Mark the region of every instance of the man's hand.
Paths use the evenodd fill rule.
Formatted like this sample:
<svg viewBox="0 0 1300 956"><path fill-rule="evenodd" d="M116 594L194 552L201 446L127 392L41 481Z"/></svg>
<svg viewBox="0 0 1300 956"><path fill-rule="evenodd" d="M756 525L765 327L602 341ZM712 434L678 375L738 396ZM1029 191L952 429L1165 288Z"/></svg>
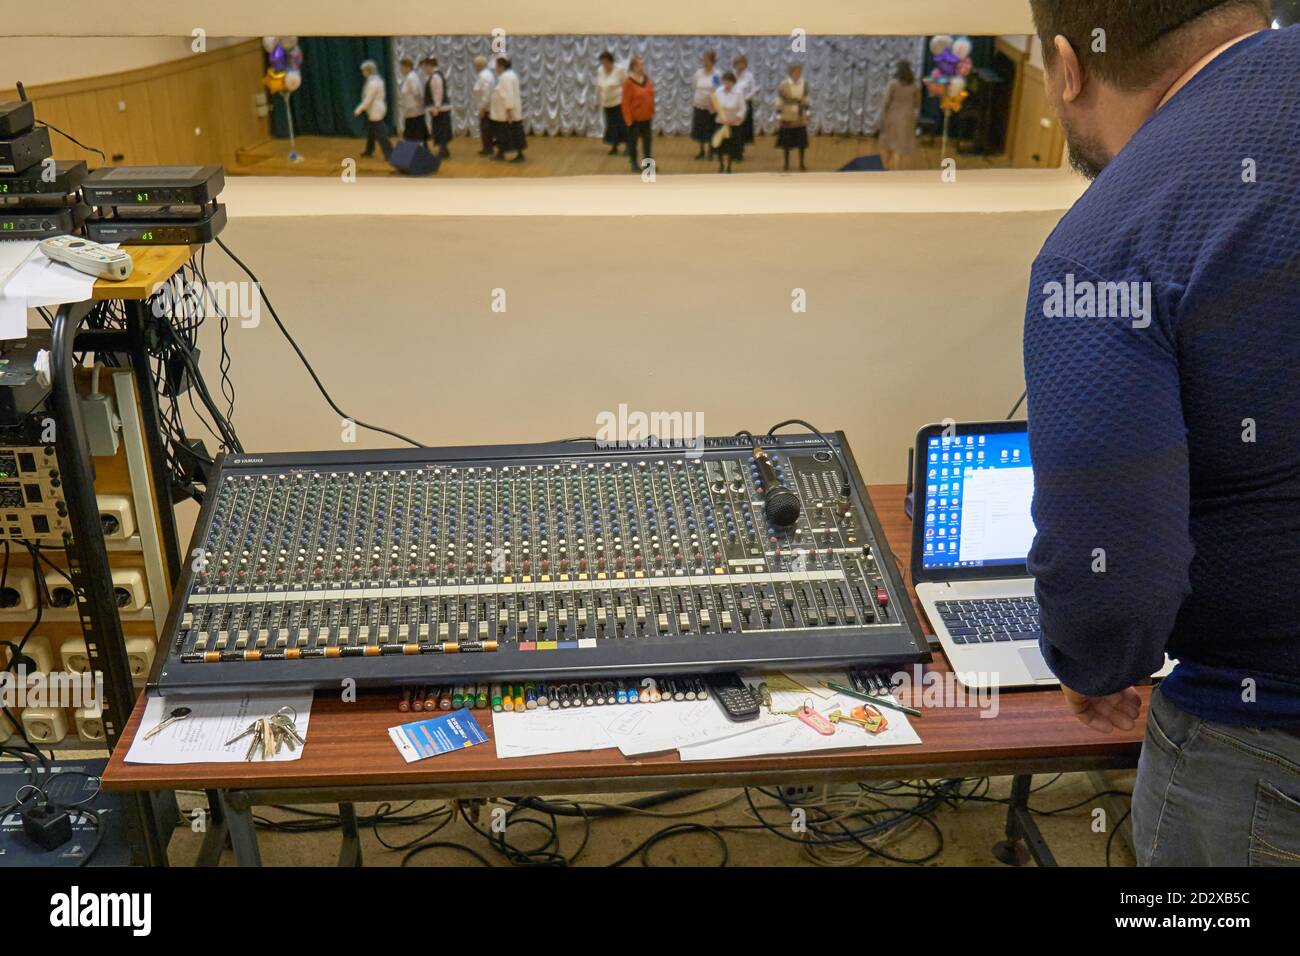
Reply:
<svg viewBox="0 0 1300 956"><path fill-rule="evenodd" d="M1135 689L1131 687L1123 691L1101 697L1092 697L1081 694L1062 684L1061 687L1069 707L1078 720L1096 732L1109 733L1116 729L1127 731L1133 728L1141 710L1141 698Z"/></svg>

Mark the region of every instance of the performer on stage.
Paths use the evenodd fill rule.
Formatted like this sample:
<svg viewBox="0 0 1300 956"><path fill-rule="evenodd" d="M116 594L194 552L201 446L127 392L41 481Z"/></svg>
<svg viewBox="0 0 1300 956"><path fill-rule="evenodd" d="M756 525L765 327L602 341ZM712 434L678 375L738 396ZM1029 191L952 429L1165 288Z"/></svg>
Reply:
<svg viewBox="0 0 1300 956"><path fill-rule="evenodd" d="M651 159L652 141L652 124L655 112L655 91L653 82L647 74L641 57L635 55L629 60L628 75L624 83L621 104L623 118L628 128L628 155L633 173L642 172L637 157L639 141L643 152L643 159Z"/></svg>
<svg viewBox="0 0 1300 956"><path fill-rule="evenodd" d="M733 160L739 156L743 149L742 128L746 111L746 102L737 85L735 74L729 71L722 76L722 86L713 93L714 112L719 126L713 140L718 158L718 173L731 173Z"/></svg>
<svg viewBox="0 0 1300 956"><path fill-rule="evenodd" d="M706 51L702 56L702 66L694 73L693 112L691 130L691 138L700 145L695 160L705 159L711 151L710 144L716 128L716 121L713 110L713 93L721 83L721 78L715 66L716 56L713 51Z"/></svg>
<svg viewBox="0 0 1300 956"><path fill-rule="evenodd" d="M513 150L517 154L510 162L521 162L525 160L526 139L522 115L522 104L519 78L512 68L510 59L503 56L496 59L497 80L491 94L490 107L490 117L492 121L493 135L497 151L493 159L504 161L506 153Z"/></svg>
<svg viewBox="0 0 1300 956"><path fill-rule="evenodd" d="M401 58L399 65L402 78L399 88L399 109L402 122L402 139L427 144L429 135L425 117L425 109L422 78L415 70L413 61L409 58Z"/></svg>
<svg viewBox="0 0 1300 956"><path fill-rule="evenodd" d="M807 128L809 105L807 85L802 76L801 64L794 63L789 66L788 76L779 83L776 105L779 119L779 126L776 146L784 151L784 170L789 171L791 149L798 149L800 171L806 171L805 152L808 145Z"/></svg>
<svg viewBox="0 0 1300 956"><path fill-rule="evenodd" d="M496 73L488 65L487 57L478 54L473 61L476 78L473 90L474 107L478 116L481 146L479 156L489 156L493 154L493 145L490 112L491 94L496 82Z"/></svg>
<svg viewBox="0 0 1300 956"><path fill-rule="evenodd" d="M608 155L616 155L620 144L627 140L627 129L623 118L621 106L623 85L626 79L626 73L616 65L613 54L606 50L600 56L596 81L598 100L604 114L604 134L603 141L610 146Z"/></svg>
<svg viewBox="0 0 1300 956"><path fill-rule="evenodd" d="M444 159L450 158L449 144L452 138L452 116L449 90L445 75L439 68L437 58L427 57L420 62L426 78L428 97L426 101L433 141L438 147L439 155Z"/></svg>
<svg viewBox="0 0 1300 956"><path fill-rule="evenodd" d="M385 82L379 74L376 63L372 60L367 60L362 63L360 68L364 81L361 101L354 110L354 116L366 115L367 144L361 156L372 157L377 142L386 161L389 157L392 149L385 121L387 111Z"/></svg>
<svg viewBox="0 0 1300 956"><path fill-rule="evenodd" d="M746 104L745 116L740 129L740 148L735 158L738 162L744 160L744 147L754 142L754 98L757 92L757 82L752 71L748 67L747 56L738 54L733 61L733 72L736 78L736 86L745 100Z"/></svg>
<svg viewBox="0 0 1300 956"><path fill-rule="evenodd" d="M897 62L894 78L889 83L884 96L879 144L884 164L887 170L898 170L901 165L901 158L914 152L916 145L916 129L921 101L921 89L915 78L911 64L904 59Z"/></svg>

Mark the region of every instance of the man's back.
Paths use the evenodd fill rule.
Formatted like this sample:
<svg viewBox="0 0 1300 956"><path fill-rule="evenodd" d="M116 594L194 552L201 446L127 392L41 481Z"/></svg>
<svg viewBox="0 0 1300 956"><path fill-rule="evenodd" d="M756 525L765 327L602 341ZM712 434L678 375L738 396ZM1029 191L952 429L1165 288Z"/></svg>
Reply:
<svg viewBox="0 0 1300 956"><path fill-rule="evenodd" d="M1039 535L1029 559L1044 605L1044 651L1061 680L1083 693L1110 693L1154 671L1164 649L1183 662L1163 691L1175 704L1203 718L1233 723L1276 724L1300 721L1300 161L1300 122L1292 83L1278 82L1278 65L1300 56L1300 27L1251 36L1218 56L1146 122L1049 238L1034 268L1026 319L1025 352ZM1099 663L1091 647L1102 635L1119 652Z"/></svg>

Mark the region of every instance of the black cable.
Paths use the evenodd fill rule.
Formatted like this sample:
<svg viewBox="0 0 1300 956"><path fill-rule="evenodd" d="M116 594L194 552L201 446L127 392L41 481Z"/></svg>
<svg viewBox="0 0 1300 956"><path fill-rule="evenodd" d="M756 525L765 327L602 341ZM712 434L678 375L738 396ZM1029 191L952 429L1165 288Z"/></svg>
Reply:
<svg viewBox="0 0 1300 956"><path fill-rule="evenodd" d="M775 431L790 425L799 425L818 437L826 446L830 453L837 462L841 472L841 496L848 496L851 489L848 469L839 451L826 435L805 420L797 418L791 418L780 422L767 430L767 438L775 438Z"/></svg>
<svg viewBox="0 0 1300 956"><path fill-rule="evenodd" d="M1011 410L1007 415L1005 420L1011 420L1015 415L1027 398L1027 387L1021 394L1013 406Z"/></svg>
<svg viewBox="0 0 1300 956"><path fill-rule="evenodd" d="M1112 827L1107 839L1105 850L1105 864L1108 868L1111 867L1111 859L1112 845L1115 837L1119 832L1121 827L1124 822L1132 813L1131 805L1121 816Z"/></svg>
<svg viewBox="0 0 1300 956"><path fill-rule="evenodd" d="M99 149L82 143L67 133L45 120L37 121L42 125L64 137L80 148L99 155L101 159L107 165L108 159L105 153Z"/></svg>
<svg viewBox="0 0 1300 956"><path fill-rule="evenodd" d="M256 285L260 297L267 307L275 323L309 374L323 398L332 410L342 418L352 422L361 428L390 436L418 448L428 447L420 442L398 432L365 422L343 411L329 394L315 370L276 312L260 281L247 265L232 252L218 236L214 241Z"/></svg>

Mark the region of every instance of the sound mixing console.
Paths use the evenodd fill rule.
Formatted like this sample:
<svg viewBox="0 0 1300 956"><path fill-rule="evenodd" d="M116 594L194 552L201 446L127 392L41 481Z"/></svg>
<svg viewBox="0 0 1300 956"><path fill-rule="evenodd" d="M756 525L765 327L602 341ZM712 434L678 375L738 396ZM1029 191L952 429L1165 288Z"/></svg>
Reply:
<svg viewBox="0 0 1300 956"><path fill-rule="evenodd" d="M433 449L227 456L222 462L198 523L187 569L164 631L169 652L156 661L150 685L163 694L274 686L338 687L345 678L369 687L465 679L695 673L769 664L895 663L928 659L927 645L844 438L837 432L824 441L812 435L703 439L699 450L611 447L585 442Z"/></svg>

